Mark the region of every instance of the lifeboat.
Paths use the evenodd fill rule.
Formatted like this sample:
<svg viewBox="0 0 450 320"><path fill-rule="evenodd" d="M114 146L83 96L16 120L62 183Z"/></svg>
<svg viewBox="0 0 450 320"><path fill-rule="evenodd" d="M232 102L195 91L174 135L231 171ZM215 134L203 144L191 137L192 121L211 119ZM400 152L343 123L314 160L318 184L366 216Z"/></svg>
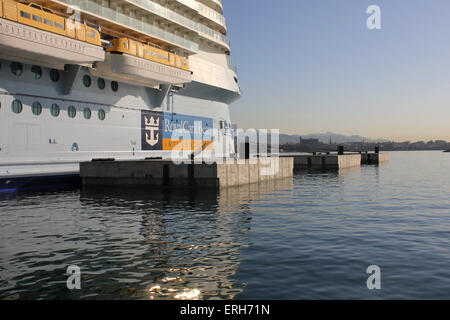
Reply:
<svg viewBox="0 0 450 320"><path fill-rule="evenodd" d="M49 9L30 2L26 5L12 0L0 0L0 56L4 59L26 63L34 64L38 63L45 66L64 70L64 64L76 64L88 66L105 59L105 53L101 43L100 33L96 29L86 25L60 16L54 13Z"/></svg>
<svg viewBox="0 0 450 320"><path fill-rule="evenodd" d="M188 59L150 44L146 44L126 38L121 38L111 41L111 46L107 47L106 52L105 61L96 63L94 68L90 71L96 76L126 82L133 84L138 84L149 87L156 87L163 84L166 85L181 86L192 81L192 74L189 68Z"/></svg>

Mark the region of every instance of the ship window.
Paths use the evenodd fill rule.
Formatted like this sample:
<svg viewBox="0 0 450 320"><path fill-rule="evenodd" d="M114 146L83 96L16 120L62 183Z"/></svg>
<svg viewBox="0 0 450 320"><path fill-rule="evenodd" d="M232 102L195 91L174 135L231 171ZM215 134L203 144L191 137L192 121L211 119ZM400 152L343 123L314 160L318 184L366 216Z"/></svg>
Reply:
<svg viewBox="0 0 450 320"><path fill-rule="evenodd" d="M17 100L13 100L11 104L11 108L14 113L18 114L22 112L22 107L23 109L21 101L16 99Z"/></svg>
<svg viewBox="0 0 450 320"><path fill-rule="evenodd" d="M35 4L31 4L30 6L37 9L41 10L41 7Z"/></svg>
<svg viewBox="0 0 450 320"><path fill-rule="evenodd" d="M71 118L75 118L76 114L76 108L73 106L69 106L68 111L68 116Z"/></svg>
<svg viewBox="0 0 450 320"><path fill-rule="evenodd" d="M99 120L105 120L106 115L104 110L102 109L101 108L98 112L98 116Z"/></svg>
<svg viewBox="0 0 450 320"><path fill-rule="evenodd" d="M98 84L99 89L103 90L105 87L105 80L102 78L98 78L97 84Z"/></svg>
<svg viewBox="0 0 450 320"><path fill-rule="evenodd" d="M34 15L32 17L34 21L36 21L42 23L42 17Z"/></svg>
<svg viewBox="0 0 450 320"><path fill-rule="evenodd" d="M112 81L111 84L111 89L115 92L117 92L119 87L119 85L116 81Z"/></svg>
<svg viewBox="0 0 450 320"><path fill-rule="evenodd" d="M14 75L19 76L23 73L23 68L21 63L16 62L12 62L11 65L11 71Z"/></svg>
<svg viewBox="0 0 450 320"><path fill-rule="evenodd" d="M50 13L54 13L52 11L46 8L42 8L42 10L45 10L43 11Z"/></svg>
<svg viewBox="0 0 450 320"><path fill-rule="evenodd" d="M91 83L91 79L89 75L84 75L83 78L83 83L85 86L86 87L90 87Z"/></svg>
<svg viewBox="0 0 450 320"><path fill-rule="evenodd" d="M86 119L90 119L91 117L91 110L89 108L85 108L83 112L85 120Z"/></svg>
<svg viewBox="0 0 450 320"><path fill-rule="evenodd" d="M36 79L40 79L42 75L42 71L41 67L34 65L33 67L32 65L31 71L33 75L34 78Z"/></svg>
<svg viewBox="0 0 450 320"><path fill-rule="evenodd" d="M38 102L34 102L32 105L32 113L37 116L40 115L42 111L42 107L40 103Z"/></svg>
<svg viewBox="0 0 450 320"><path fill-rule="evenodd" d="M52 104L51 107L50 112L51 110L51 114L54 118L55 117L59 116L60 112L60 109L58 105L56 104Z"/></svg>
<svg viewBox="0 0 450 320"><path fill-rule="evenodd" d="M53 82L57 82L58 81L60 76L59 75L59 71L55 69L51 69L50 73L50 77Z"/></svg>
<svg viewBox="0 0 450 320"><path fill-rule="evenodd" d="M44 23L50 26L53 26L53 22L51 20L44 18Z"/></svg>
<svg viewBox="0 0 450 320"><path fill-rule="evenodd" d="M20 13L21 17L29 19L31 18L31 15L28 13L24 11L20 11Z"/></svg>
<svg viewBox="0 0 450 320"><path fill-rule="evenodd" d="M88 37L95 39L96 38L96 34L95 31L91 30L88 32Z"/></svg>
<svg viewBox="0 0 450 320"><path fill-rule="evenodd" d="M57 22L55 22L55 27L57 28L64 29L64 26Z"/></svg>

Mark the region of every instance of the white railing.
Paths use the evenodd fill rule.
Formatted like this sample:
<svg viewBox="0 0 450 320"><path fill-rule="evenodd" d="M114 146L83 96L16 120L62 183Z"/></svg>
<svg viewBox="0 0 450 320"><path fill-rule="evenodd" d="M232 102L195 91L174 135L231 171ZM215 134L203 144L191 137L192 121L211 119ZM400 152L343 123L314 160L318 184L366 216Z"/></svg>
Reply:
<svg viewBox="0 0 450 320"><path fill-rule="evenodd" d="M178 2L198 12L199 11L198 2L194 0L175 0Z"/></svg>
<svg viewBox="0 0 450 320"><path fill-rule="evenodd" d="M110 20L147 34L152 37L157 38L193 52L198 52L198 43L193 39L189 39L179 36L153 25L144 22L135 18L133 18L109 8L104 7L90 0L57 0L70 5L76 5L82 10ZM132 0L135 1L139 0Z"/></svg>
<svg viewBox="0 0 450 320"><path fill-rule="evenodd" d="M194 30L198 29L197 23L171 10L152 1L144 0L125 0L123 1L134 5L152 13L172 21L173 22L181 25L189 29Z"/></svg>
<svg viewBox="0 0 450 320"><path fill-rule="evenodd" d="M152 1L146 0L124 0L124 1L139 7L161 17L183 26L196 32L201 36L205 38L218 43L228 49L230 49L230 44L226 36L217 31L210 28L200 23L195 22L175 12ZM206 10L214 12L215 11L196 1L192 0L176 0L188 6L201 13L201 9L206 15ZM224 20L226 19L222 16Z"/></svg>
<svg viewBox="0 0 450 320"><path fill-rule="evenodd" d="M226 28L226 20L224 16L218 12L201 3L198 3L199 7L199 13L208 18L219 24L223 27Z"/></svg>
<svg viewBox="0 0 450 320"><path fill-rule="evenodd" d="M209 0L215 3L221 7L223 10L223 5L222 0Z"/></svg>

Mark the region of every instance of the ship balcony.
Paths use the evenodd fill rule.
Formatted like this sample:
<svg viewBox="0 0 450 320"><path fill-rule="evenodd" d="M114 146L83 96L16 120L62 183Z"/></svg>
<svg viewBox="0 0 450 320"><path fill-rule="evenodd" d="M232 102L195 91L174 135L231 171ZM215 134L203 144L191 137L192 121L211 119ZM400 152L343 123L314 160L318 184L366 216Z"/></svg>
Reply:
<svg viewBox="0 0 450 320"><path fill-rule="evenodd" d="M214 26L214 28L218 29L225 34L227 32L226 21L225 17L222 15L222 11L217 11L206 5L197 1L193 0L177 0L175 1L193 10L203 18L206 18L209 23Z"/></svg>
<svg viewBox="0 0 450 320"><path fill-rule="evenodd" d="M155 87L162 85L182 86L187 83L191 82L192 72L188 71L142 58L133 55L110 53L107 51L105 61L97 63L94 68L89 71L95 76L129 83L134 85L139 84L148 87Z"/></svg>
<svg viewBox="0 0 450 320"><path fill-rule="evenodd" d="M226 32L226 20L225 18L222 14L199 2L198 4L199 8L199 13L204 17L205 17L223 29L222 31Z"/></svg>
<svg viewBox="0 0 450 320"><path fill-rule="evenodd" d="M99 25L106 27L113 30L122 29L120 30L127 29L128 32L136 37L143 36L142 35L152 39L157 39L172 46L180 48L191 54L198 53L198 44L195 39L190 39L190 38L175 34L139 19L98 4L91 0L55 0L51 2L66 6L71 5L75 5L79 7L82 13L93 20L97 21ZM196 24L192 22L194 26Z"/></svg>
<svg viewBox="0 0 450 320"><path fill-rule="evenodd" d="M143 35L152 39L156 39L175 47L183 49L190 54L194 54L198 52L198 45L197 40L172 33L159 27L104 6L98 4L91 0L53 0L52 3L65 6L70 5L74 5L78 6L83 14L98 22L102 26L106 27L113 30L120 29L128 29L128 32L138 38ZM211 42L215 45L220 47L226 51L230 51L230 44L226 36L219 32L200 23L191 20L171 10L150 1L136 0L129 0L121 2L140 4L136 9L140 8L144 12L156 15L162 19L188 29L197 35Z"/></svg>
<svg viewBox="0 0 450 320"><path fill-rule="evenodd" d="M5 59L15 61L34 64L38 63L45 66L58 69L64 69L64 64L74 64L90 66L94 63L105 60L105 53L102 47L51 32L42 30L10 20L0 18L0 56Z"/></svg>
<svg viewBox="0 0 450 320"><path fill-rule="evenodd" d="M123 0L122 2L128 5L127 9L136 10L140 10L144 13L149 13L156 16L156 18L165 20L169 23L185 28L189 32L193 32L203 37L206 33L206 38L215 42L219 45L223 46L226 50L230 50L229 45L222 39L226 37L221 33L227 33L225 17L205 5L193 0L179 0L180 3L194 10L196 14L208 23L213 28L211 28L186 17L172 10L152 1L144 0ZM176 7L173 2L171 6ZM214 30L219 29L220 31Z"/></svg>
<svg viewBox="0 0 450 320"><path fill-rule="evenodd" d="M199 36L200 36L205 39L208 40L214 44L218 45L225 49L226 51L230 51L230 42L228 38L224 35L218 32L216 32L210 28L200 24L199 32Z"/></svg>
<svg viewBox="0 0 450 320"><path fill-rule="evenodd" d="M121 2L131 5L128 7L133 7L140 10L144 11L144 13L150 13L159 19L163 19L194 32L197 33L197 23L190 19L180 14L157 3L152 1L146 0L124 0ZM123 8L127 5L122 5Z"/></svg>
<svg viewBox="0 0 450 320"><path fill-rule="evenodd" d="M212 8L218 12L222 14L223 12L223 7L222 0L200 0L198 1Z"/></svg>

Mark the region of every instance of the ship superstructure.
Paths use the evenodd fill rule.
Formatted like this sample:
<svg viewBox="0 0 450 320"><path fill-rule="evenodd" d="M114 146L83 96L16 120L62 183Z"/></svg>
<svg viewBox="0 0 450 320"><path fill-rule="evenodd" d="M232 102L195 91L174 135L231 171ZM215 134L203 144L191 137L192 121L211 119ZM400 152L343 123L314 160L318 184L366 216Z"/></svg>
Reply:
<svg viewBox="0 0 450 320"><path fill-rule="evenodd" d="M241 94L237 81L236 68L230 58L230 44L226 36L227 30L221 0L71 0L23 2L11 0L0 0L0 190L14 190L38 186L44 181L53 184L64 184L69 177L78 177L79 162L100 158L135 159L150 157L170 157L173 149L181 147L194 152L214 149L216 156L225 157L233 155L234 151L230 127L229 104L239 98ZM202 133L214 127L214 135L206 137L194 133L199 124ZM191 132L192 136L174 137L173 133L179 128Z"/></svg>

